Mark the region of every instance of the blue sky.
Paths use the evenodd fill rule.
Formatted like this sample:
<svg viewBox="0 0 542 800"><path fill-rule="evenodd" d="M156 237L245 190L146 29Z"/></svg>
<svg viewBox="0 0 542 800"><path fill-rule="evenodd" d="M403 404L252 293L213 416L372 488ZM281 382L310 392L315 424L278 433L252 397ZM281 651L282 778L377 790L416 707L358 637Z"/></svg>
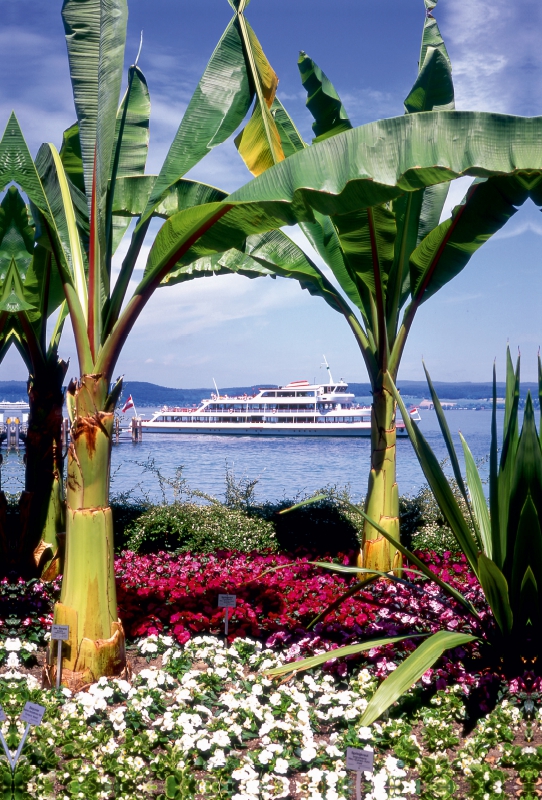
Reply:
<svg viewBox="0 0 542 800"><path fill-rule="evenodd" d="M206 279L158 292L131 333L118 367L131 380L147 380L170 386L210 386L213 376L221 386L318 377L323 352L337 374L352 382L367 380L362 361L346 323L321 300L311 297L291 281L229 277ZM252 0L247 15L280 79L279 94L307 141L311 140L311 121L296 67L298 51L303 48L332 79L355 125L403 113L402 102L415 78L424 13L424 0ZM412 330L399 377L420 380L422 354L436 380L489 380L494 357L502 364L506 341L522 350L524 378L534 379L537 347L542 341L541 214L529 201L501 233L482 248L463 273L423 307ZM542 28L539 4L526 0L441 0L435 11L453 63L457 108L527 115L542 113L541 57L538 39ZM227 0L131 0L126 62L131 63L137 51L141 29L145 35L140 65L148 80L152 103L149 172L157 172L201 73L232 12ZM60 144L62 132L74 119L59 0L0 0L0 48L6 68L0 87L0 126L14 108L34 154L43 140ZM231 191L251 178L231 142L215 150L190 175ZM0 367L0 380L25 378L24 366L17 355L11 352ZM61 349L76 371L73 343L67 330ZM447 211L464 195L465 181L453 187ZM301 234L292 232L298 242L305 244Z"/></svg>

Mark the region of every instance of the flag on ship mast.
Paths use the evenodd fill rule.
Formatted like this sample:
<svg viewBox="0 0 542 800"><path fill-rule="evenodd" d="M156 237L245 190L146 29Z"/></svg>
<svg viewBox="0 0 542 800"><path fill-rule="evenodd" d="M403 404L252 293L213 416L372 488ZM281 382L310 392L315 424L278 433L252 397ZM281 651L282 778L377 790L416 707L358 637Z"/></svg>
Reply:
<svg viewBox="0 0 542 800"><path fill-rule="evenodd" d="M130 394L125 403L122 409L122 413L127 413L125 412L131 408L135 409L134 410L134 414L137 418L137 414L134 402L131 394Z"/></svg>

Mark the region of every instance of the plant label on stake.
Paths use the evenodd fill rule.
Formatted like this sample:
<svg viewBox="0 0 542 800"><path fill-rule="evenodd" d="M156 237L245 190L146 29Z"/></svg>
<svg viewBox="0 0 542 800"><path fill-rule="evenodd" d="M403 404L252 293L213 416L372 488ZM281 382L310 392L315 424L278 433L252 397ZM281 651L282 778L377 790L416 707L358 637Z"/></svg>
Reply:
<svg viewBox="0 0 542 800"><path fill-rule="evenodd" d="M356 771L356 800L361 800L361 772L373 772L374 762L374 752L357 748L348 747L346 757L346 766L347 770Z"/></svg>
<svg viewBox="0 0 542 800"><path fill-rule="evenodd" d="M12 758L11 753L8 748L2 732L0 729L0 741L1 743L11 768L12 768ZM7 718L5 713L2 707L0 705L0 723L4 722Z"/></svg>
<svg viewBox="0 0 542 800"><path fill-rule="evenodd" d="M12 772L14 772L31 725L40 725L46 709L41 705L28 701L25 706L19 719L27 724L22 738L14 758L12 760L11 764Z"/></svg>
<svg viewBox="0 0 542 800"><path fill-rule="evenodd" d="M56 689L60 689L60 684L62 664L62 642L69 639L69 625L63 625L53 624L51 630L51 641L57 640L57 660L56 683Z"/></svg>
<svg viewBox="0 0 542 800"><path fill-rule="evenodd" d="M236 595L222 594L218 594L218 606L225 609L225 635L227 638L228 632L229 608L236 608Z"/></svg>

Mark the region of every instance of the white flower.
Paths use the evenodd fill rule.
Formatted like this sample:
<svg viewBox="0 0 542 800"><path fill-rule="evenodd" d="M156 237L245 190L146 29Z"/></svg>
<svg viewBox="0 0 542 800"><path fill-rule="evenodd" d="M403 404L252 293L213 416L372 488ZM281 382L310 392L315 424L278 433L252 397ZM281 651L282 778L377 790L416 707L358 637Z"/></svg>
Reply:
<svg viewBox="0 0 542 800"><path fill-rule="evenodd" d="M121 706L112 710L109 714L109 719L112 724L114 729L118 731L122 731L126 728L126 724L124 720L124 715L126 711L126 707Z"/></svg>
<svg viewBox="0 0 542 800"><path fill-rule="evenodd" d="M140 646L140 652L144 654L151 653L156 653L158 650L158 645L155 643L148 640L141 645Z"/></svg>
<svg viewBox="0 0 542 800"><path fill-rule="evenodd" d="M11 669L20 666L20 662L18 657L15 652L9 652L8 658L6 663L7 667Z"/></svg>
<svg viewBox="0 0 542 800"><path fill-rule="evenodd" d="M208 761L207 764L207 769L209 770L220 767L224 766L226 763L226 757L224 751L220 749L217 749Z"/></svg>
<svg viewBox="0 0 542 800"><path fill-rule="evenodd" d="M232 744L230 738L225 730L216 730L212 735L211 740L213 744L216 744L223 748L224 747L228 747Z"/></svg>
<svg viewBox="0 0 542 800"><path fill-rule="evenodd" d="M308 746L301 750L300 756L302 761L308 762L313 760L317 757L317 752L315 748L311 746Z"/></svg>
<svg viewBox="0 0 542 800"><path fill-rule="evenodd" d="M266 749L262 750L258 756L258 760L260 763L264 765L269 763L272 759L274 755Z"/></svg>
<svg viewBox="0 0 542 800"><path fill-rule="evenodd" d="M5 649L9 652L17 652L21 650L21 642L19 638L7 638L5 641Z"/></svg>
<svg viewBox="0 0 542 800"><path fill-rule="evenodd" d="M288 761L282 758L277 758L277 760L274 768L274 772L281 774L287 774L289 767Z"/></svg>
<svg viewBox="0 0 542 800"><path fill-rule="evenodd" d="M210 740L206 738L203 738L198 741L196 746L200 750L204 752L210 749L211 748L211 744Z"/></svg>
<svg viewBox="0 0 542 800"><path fill-rule="evenodd" d="M257 777L257 774L250 764L244 764L243 766L232 772L232 778L242 782L246 782L253 779Z"/></svg>
<svg viewBox="0 0 542 800"><path fill-rule="evenodd" d="M261 685L259 684L254 684L251 691L253 695L259 696L263 694L263 689Z"/></svg>
<svg viewBox="0 0 542 800"><path fill-rule="evenodd" d="M373 735L373 732L371 727L364 726L359 728L358 733L358 737L363 740L368 740L372 739Z"/></svg>

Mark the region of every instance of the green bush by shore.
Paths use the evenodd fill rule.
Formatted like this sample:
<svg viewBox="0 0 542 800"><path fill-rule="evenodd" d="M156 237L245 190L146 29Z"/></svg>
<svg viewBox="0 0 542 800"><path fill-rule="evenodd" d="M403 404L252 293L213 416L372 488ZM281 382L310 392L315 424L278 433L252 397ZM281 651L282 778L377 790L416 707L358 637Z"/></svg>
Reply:
<svg viewBox="0 0 542 800"><path fill-rule="evenodd" d="M203 505L190 500L159 504L120 502L112 503L115 532L115 548L118 554L126 549L141 553L164 551L205 553L220 550L291 552L302 549L332 554L356 549L361 541L362 521L346 507L345 501L349 498L347 490L327 489L327 498L285 514L280 513L301 499L257 505L251 498L241 499L230 494L224 504L208 497ZM402 540L409 549L432 550L439 554L456 550L455 538L443 519L431 491L426 486L413 496L400 496L400 515Z"/></svg>

